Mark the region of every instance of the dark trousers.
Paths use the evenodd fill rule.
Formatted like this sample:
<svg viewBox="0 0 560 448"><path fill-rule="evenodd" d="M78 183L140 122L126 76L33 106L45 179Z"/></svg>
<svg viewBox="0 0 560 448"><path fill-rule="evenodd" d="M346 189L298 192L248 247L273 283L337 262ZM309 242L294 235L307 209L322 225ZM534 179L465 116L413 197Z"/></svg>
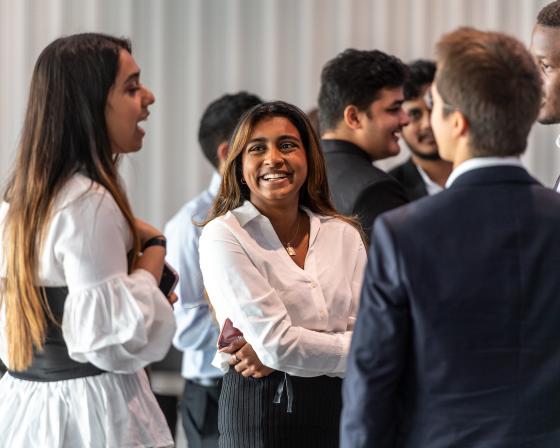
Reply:
<svg viewBox="0 0 560 448"><path fill-rule="evenodd" d="M277 371L262 379L245 378L232 368L224 375L222 392L220 398L219 425L220 435L219 448L339 448L339 424L342 405L341 388L342 379L324 376L309 378L291 376ZM288 396L287 377L290 381L291 411ZM274 402L278 394L280 399L279 403Z"/></svg>
<svg viewBox="0 0 560 448"><path fill-rule="evenodd" d="M186 380L183 396L180 405L181 417L189 448L218 448L218 405L221 388L221 379L216 386L204 386L189 380Z"/></svg>

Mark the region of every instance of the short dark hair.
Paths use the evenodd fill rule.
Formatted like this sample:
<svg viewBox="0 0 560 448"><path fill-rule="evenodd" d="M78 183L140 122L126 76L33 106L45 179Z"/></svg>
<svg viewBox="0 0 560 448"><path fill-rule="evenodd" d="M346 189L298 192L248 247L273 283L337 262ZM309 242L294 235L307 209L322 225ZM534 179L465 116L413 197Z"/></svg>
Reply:
<svg viewBox="0 0 560 448"><path fill-rule="evenodd" d="M560 27L560 0L557 0L543 7L538 14L537 19L537 24L545 26L556 27Z"/></svg>
<svg viewBox="0 0 560 448"><path fill-rule="evenodd" d="M472 28L464 27L443 36L436 45L438 68L436 75L436 86L441 98L455 110L460 111L469 122L470 149L475 156L513 156L522 154L526 147L528 134L538 114L542 97L541 78L537 67L530 53L521 42L514 38L498 32L483 32Z"/></svg>
<svg viewBox="0 0 560 448"><path fill-rule="evenodd" d="M257 105L262 103L262 100L257 96L244 91L234 94L226 94L215 100L208 105L202 116L199 127L198 137L199 143L205 156L214 167L218 169L219 163L217 155L217 147L223 142L229 140L241 116L248 110Z"/></svg>
<svg viewBox="0 0 560 448"><path fill-rule="evenodd" d="M434 61L418 59L412 62L408 65L409 71L409 75L404 85L404 99L409 100L417 98L420 96L423 87L432 83L434 79L436 70L436 65Z"/></svg>
<svg viewBox="0 0 560 448"><path fill-rule="evenodd" d="M362 111L366 110L370 104L378 98L381 90L385 88L396 88L404 84L408 71L407 67L400 59L377 50L366 51L353 49L347 49L328 62L322 69L320 91L318 101L320 126L322 131L334 129L343 117L344 109L349 105L353 105Z"/></svg>

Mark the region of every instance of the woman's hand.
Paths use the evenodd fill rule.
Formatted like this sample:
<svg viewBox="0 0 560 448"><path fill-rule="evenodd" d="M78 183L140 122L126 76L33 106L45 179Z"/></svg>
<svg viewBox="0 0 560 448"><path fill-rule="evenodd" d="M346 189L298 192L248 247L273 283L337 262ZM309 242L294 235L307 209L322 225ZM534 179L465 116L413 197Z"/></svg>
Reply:
<svg viewBox="0 0 560 448"><path fill-rule="evenodd" d="M177 303L178 298L177 294L173 292L171 292L167 298L168 303L173 307L173 305L176 301Z"/></svg>
<svg viewBox="0 0 560 448"><path fill-rule="evenodd" d="M264 366L253 349L251 345L241 338L223 349L219 351L231 354L228 363L235 368L236 371L245 377L262 378L269 375L274 372L274 369Z"/></svg>

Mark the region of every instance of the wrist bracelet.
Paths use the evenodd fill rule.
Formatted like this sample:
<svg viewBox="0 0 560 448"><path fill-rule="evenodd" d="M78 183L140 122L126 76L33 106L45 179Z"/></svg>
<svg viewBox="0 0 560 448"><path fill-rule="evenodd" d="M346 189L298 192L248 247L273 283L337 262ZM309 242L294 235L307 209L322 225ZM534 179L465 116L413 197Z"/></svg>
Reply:
<svg viewBox="0 0 560 448"><path fill-rule="evenodd" d="M144 252L148 247L153 246L160 246L164 248L166 248L166 239L164 235L157 235L147 240L144 244L142 248L142 252Z"/></svg>

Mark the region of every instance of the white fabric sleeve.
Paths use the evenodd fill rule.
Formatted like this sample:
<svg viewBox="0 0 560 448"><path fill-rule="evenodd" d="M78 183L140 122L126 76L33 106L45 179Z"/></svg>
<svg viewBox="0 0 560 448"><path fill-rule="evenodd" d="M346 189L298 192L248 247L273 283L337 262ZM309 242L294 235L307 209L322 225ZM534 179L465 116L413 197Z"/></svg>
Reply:
<svg viewBox="0 0 560 448"><path fill-rule="evenodd" d="M217 314L230 318L236 327L240 329L257 354L262 363L268 367L295 375L311 377L326 374L340 373L344 371L352 332L330 334L315 331L293 325L284 304L276 291L251 261L232 232L219 222L215 221L205 226L200 241L200 262L205 286Z"/></svg>
<svg viewBox="0 0 560 448"><path fill-rule="evenodd" d="M89 362L104 370L121 373L133 373L151 362L162 359L168 351L176 327L172 309L158 287L152 274L142 269L127 275L127 250L129 235L127 223L109 192L97 190L90 191L61 210L54 222L58 237L54 250L56 259L62 264L69 294L66 300L62 325L63 336L67 344L70 357L78 362Z"/></svg>
<svg viewBox="0 0 560 448"><path fill-rule="evenodd" d="M358 233L358 240L356 243L356 252L354 258L356 262L354 268L351 278L352 299L350 313L349 312L347 330L353 331L357 316L362 286L367 260L367 253L363 242Z"/></svg>

